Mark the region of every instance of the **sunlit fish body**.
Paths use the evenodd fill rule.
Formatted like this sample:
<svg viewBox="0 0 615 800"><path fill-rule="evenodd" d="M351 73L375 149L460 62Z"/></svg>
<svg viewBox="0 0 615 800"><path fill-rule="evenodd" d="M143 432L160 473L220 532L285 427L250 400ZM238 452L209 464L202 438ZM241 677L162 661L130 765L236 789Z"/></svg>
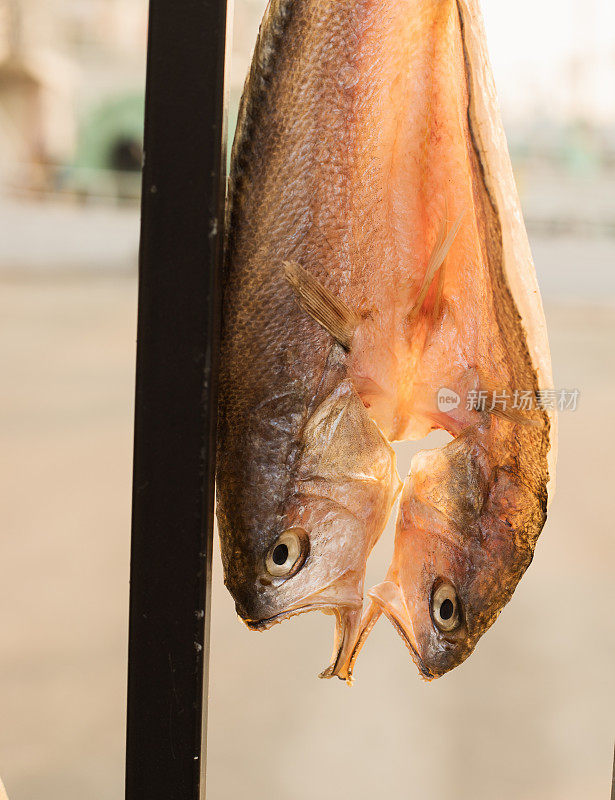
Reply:
<svg viewBox="0 0 615 800"><path fill-rule="evenodd" d="M377 617L384 612L401 632L424 676L435 677L463 660L509 598L529 562L545 517L553 453L553 421L545 411L478 410L438 408L436 397L443 386L461 395L486 389L535 391L550 384L550 364L541 305L484 53L482 23L475 2L448 0L279 0L269 5L242 101L232 160L223 325L218 473L218 518L226 583L246 624L257 630L311 608L337 614L335 657L326 674L349 679L354 658ZM457 439L444 452L416 463L404 488L393 563L385 584L376 588L361 628L360 621L366 560L386 523L400 486L389 441L423 437L433 428L445 428ZM433 605L464 617L453 633L438 628Z"/></svg>

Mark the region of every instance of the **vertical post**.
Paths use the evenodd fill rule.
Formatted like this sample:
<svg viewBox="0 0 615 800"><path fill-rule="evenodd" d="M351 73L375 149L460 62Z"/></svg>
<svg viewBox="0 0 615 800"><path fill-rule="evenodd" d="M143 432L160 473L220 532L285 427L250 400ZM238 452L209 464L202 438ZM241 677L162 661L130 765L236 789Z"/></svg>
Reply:
<svg viewBox="0 0 615 800"><path fill-rule="evenodd" d="M205 775L207 679L213 511L220 272L222 254L225 153L225 58L227 22L227 0L150 0L139 290L133 493L126 767L126 800L198 800Z"/></svg>

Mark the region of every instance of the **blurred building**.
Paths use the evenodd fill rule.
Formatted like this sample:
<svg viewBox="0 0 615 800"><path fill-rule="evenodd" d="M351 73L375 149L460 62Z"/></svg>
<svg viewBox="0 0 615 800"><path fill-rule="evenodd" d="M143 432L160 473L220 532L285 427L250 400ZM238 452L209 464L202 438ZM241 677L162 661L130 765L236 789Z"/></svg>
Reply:
<svg viewBox="0 0 615 800"><path fill-rule="evenodd" d="M147 16L147 3L143 0L0 0L0 180L14 189L39 191L47 189L76 191L83 194L135 194L138 190L138 172L141 163L143 98ZM111 173L119 173L119 179L109 179Z"/></svg>
<svg viewBox="0 0 615 800"><path fill-rule="evenodd" d="M148 0L0 0L0 184L15 190L67 192L82 197L138 197L141 156ZM615 7L610 0L546 0L538 6L534 0L518 0L513 16L502 12L501 0L482 0L492 61L518 180L527 190L530 225L535 215L530 184L555 185L561 174L570 174L577 180L608 179L607 195L615 172L615 93L611 90L615 73ZM232 136L243 83L266 0L235 0L229 127ZM586 212L564 209L559 216L567 228L570 218ZM608 229L615 225L609 210Z"/></svg>

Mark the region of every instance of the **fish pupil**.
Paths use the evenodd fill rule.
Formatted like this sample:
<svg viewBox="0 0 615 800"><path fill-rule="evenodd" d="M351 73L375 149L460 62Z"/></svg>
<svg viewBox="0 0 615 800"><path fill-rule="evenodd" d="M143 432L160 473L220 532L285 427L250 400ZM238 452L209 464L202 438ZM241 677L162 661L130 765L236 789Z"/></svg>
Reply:
<svg viewBox="0 0 615 800"><path fill-rule="evenodd" d="M272 555L272 560L276 565L281 566L285 564L287 560L288 556L288 549L287 545L283 544L278 544L274 549Z"/></svg>
<svg viewBox="0 0 615 800"><path fill-rule="evenodd" d="M443 620L447 621L451 619L453 615L454 611L454 603L449 599L445 599L440 608L440 615Z"/></svg>

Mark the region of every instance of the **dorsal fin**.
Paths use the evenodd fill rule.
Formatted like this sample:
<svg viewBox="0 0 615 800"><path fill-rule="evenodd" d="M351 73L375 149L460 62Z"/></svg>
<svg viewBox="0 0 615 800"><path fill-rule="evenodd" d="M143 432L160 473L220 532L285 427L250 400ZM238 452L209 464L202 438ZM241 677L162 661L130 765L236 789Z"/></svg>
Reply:
<svg viewBox="0 0 615 800"><path fill-rule="evenodd" d="M345 349L350 350L353 337L360 320L359 316L347 306L328 289L316 280L313 275L295 262L283 262L285 276L296 295L299 303L303 310L319 323Z"/></svg>

